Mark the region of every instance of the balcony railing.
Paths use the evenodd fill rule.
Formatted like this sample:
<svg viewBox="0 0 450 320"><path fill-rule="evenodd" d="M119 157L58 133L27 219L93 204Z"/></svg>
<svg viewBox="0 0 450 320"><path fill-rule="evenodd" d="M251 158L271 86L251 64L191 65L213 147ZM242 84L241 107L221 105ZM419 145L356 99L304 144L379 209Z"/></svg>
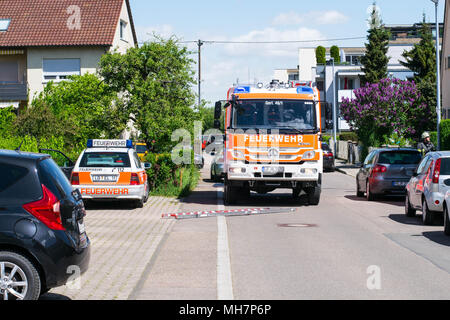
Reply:
<svg viewBox="0 0 450 320"><path fill-rule="evenodd" d="M26 101L28 98L28 89L27 84L17 83L1 83L0 81L0 101Z"/></svg>

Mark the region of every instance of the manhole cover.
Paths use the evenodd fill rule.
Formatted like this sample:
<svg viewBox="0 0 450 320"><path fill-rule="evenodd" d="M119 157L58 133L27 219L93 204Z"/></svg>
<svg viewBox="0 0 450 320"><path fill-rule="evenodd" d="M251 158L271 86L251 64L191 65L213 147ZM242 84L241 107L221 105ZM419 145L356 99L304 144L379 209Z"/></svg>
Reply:
<svg viewBox="0 0 450 320"><path fill-rule="evenodd" d="M314 224L296 223L291 223L287 224L278 224L279 227L296 228L304 228L310 227L314 227L318 226Z"/></svg>

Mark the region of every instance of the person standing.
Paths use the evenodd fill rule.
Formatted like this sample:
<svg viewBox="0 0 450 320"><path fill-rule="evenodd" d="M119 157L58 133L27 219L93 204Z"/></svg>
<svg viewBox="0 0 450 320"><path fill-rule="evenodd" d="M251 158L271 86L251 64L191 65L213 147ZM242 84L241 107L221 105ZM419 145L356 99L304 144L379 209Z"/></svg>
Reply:
<svg viewBox="0 0 450 320"><path fill-rule="evenodd" d="M431 151L435 151L435 147L433 143L431 142L430 135L428 132L424 132L422 135L422 142L419 142L417 146L417 149L424 155Z"/></svg>

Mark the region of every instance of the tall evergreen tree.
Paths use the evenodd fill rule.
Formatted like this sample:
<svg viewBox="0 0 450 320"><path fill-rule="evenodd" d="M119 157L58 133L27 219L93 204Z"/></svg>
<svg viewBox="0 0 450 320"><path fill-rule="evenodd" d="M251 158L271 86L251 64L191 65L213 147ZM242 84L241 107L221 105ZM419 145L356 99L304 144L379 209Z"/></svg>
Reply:
<svg viewBox="0 0 450 320"><path fill-rule="evenodd" d="M400 61L401 64L414 72L414 81L417 83L424 81L436 82L436 51L431 29L428 24L425 23L425 15L424 17L420 32L421 39L419 43L414 45L412 50L403 52L402 56L405 58L405 62Z"/></svg>
<svg viewBox="0 0 450 320"><path fill-rule="evenodd" d="M387 67L389 60L387 54L390 35L389 31L385 29L378 11L376 5L374 1L371 16L369 20L368 41L365 45L366 51L365 55L361 58L362 70L365 74L361 76L361 81L364 86L367 83L377 83L382 79L387 77Z"/></svg>
<svg viewBox="0 0 450 320"><path fill-rule="evenodd" d="M436 97L437 93L436 84L436 51L431 29L425 21L425 15L424 15L420 33L421 39L419 43L414 45L410 51L405 51L402 55L406 62L400 61L401 64L414 72L414 81L425 103L431 110L435 110L436 104ZM430 129L433 129L433 119L430 119ZM435 112L431 113L436 116Z"/></svg>

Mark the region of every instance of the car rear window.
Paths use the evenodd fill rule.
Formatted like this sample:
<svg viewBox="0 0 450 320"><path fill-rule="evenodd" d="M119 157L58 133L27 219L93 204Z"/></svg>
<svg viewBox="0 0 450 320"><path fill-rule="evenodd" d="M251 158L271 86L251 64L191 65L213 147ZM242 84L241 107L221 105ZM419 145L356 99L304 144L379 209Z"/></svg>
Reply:
<svg viewBox="0 0 450 320"><path fill-rule="evenodd" d="M398 164L418 164L422 158L420 153L419 152L411 151L389 151L387 152L381 152L379 156L378 163L383 164L389 164L393 165Z"/></svg>
<svg viewBox="0 0 450 320"><path fill-rule="evenodd" d="M441 163L440 174L443 175L450 175L450 158L441 158Z"/></svg>
<svg viewBox="0 0 450 320"><path fill-rule="evenodd" d="M27 168L22 167L9 164L6 164L0 163L0 193L4 191L20 181L20 180L26 176L29 171Z"/></svg>
<svg viewBox="0 0 450 320"><path fill-rule="evenodd" d="M26 167L14 164L0 162L0 205L11 205L17 203L25 203L39 199L42 195L42 193L39 182L35 174Z"/></svg>
<svg viewBox="0 0 450 320"><path fill-rule="evenodd" d="M45 159L39 163L38 168L39 176L43 184L59 199L63 199L71 195L73 190L71 185L63 171L58 166L52 159Z"/></svg>
<svg viewBox="0 0 450 320"><path fill-rule="evenodd" d="M136 145L136 152L139 153L145 153L147 151L147 147L144 145Z"/></svg>
<svg viewBox="0 0 450 320"><path fill-rule="evenodd" d="M129 156L127 152L85 152L80 162L80 167L115 167L130 168L131 166Z"/></svg>

